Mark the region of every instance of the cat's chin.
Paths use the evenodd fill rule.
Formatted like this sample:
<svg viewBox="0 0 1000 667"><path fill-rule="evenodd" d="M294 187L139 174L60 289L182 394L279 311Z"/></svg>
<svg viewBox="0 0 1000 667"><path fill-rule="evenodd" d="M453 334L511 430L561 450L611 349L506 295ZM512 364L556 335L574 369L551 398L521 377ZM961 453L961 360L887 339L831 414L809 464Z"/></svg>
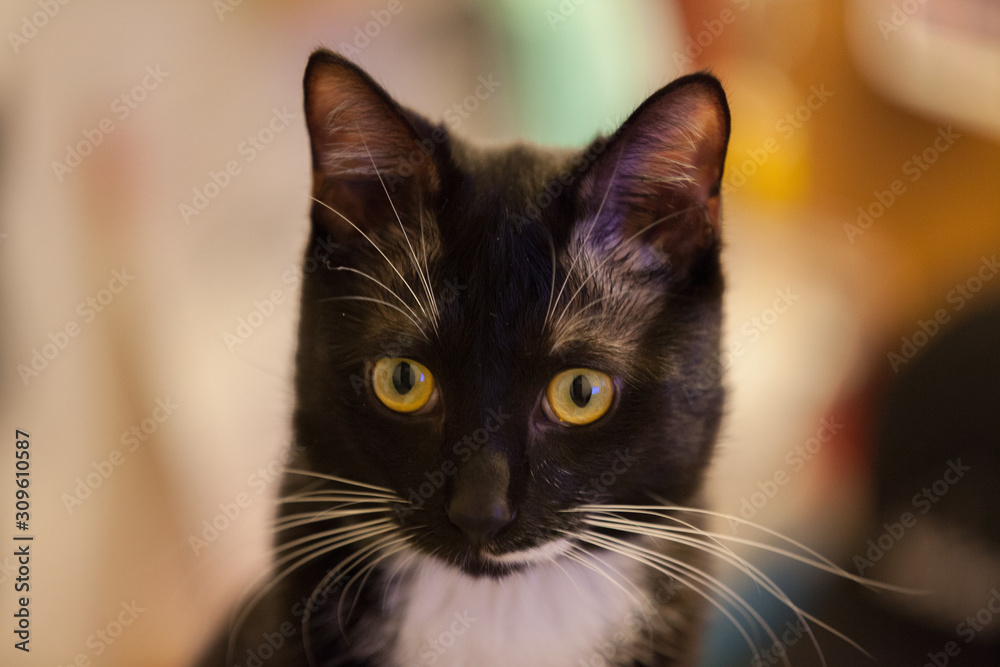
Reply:
<svg viewBox="0 0 1000 667"><path fill-rule="evenodd" d="M502 563L475 553L470 552L457 562L458 569L466 575L476 578L487 577L497 579L503 578L519 572L528 565L513 563Z"/></svg>
<svg viewBox="0 0 1000 667"><path fill-rule="evenodd" d="M500 578L514 574L542 563L555 562L572 547L571 541L564 539L557 539L526 549L496 553L492 550L469 547L457 558L450 564L472 577L485 577Z"/></svg>

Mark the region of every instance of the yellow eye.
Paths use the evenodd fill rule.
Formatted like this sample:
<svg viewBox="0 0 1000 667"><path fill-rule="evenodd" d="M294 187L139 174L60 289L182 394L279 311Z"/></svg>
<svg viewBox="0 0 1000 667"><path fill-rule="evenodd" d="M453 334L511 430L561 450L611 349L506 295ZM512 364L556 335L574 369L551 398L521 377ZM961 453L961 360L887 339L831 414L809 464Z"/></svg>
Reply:
<svg viewBox="0 0 1000 667"><path fill-rule="evenodd" d="M373 370L373 387L376 395L383 404L394 411L405 413L415 412L427 405L434 393L434 379L429 370L421 364L410 359L395 357L388 357L378 360Z"/></svg>
<svg viewBox="0 0 1000 667"><path fill-rule="evenodd" d="M614 387L613 381L607 374L590 369L576 368L561 372L551 380L546 393L550 415L559 421L575 425L587 424L595 421L605 414L609 408L613 399Z"/></svg>

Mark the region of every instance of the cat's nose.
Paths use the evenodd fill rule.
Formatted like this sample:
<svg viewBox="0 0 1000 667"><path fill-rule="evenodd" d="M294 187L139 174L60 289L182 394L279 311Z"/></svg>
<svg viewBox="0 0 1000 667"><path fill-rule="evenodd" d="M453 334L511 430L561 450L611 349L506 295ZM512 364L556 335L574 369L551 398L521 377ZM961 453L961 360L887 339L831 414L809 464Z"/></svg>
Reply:
<svg viewBox="0 0 1000 667"><path fill-rule="evenodd" d="M448 509L448 516L451 522L463 531L474 545L480 546L505 527L513 520L514 514L505 498L485 498L473 488L469 492L457 494L453 497Z"/></svg>
<svg viewBox="0 0 1000 667"><path fill-rule="evenodd" d="M455 477L447 512L450 521L465 533L474 545L480 546L513 521L514 514L508 500L510 473L507 461L500 452L484 450L459 469Z"/></svg>

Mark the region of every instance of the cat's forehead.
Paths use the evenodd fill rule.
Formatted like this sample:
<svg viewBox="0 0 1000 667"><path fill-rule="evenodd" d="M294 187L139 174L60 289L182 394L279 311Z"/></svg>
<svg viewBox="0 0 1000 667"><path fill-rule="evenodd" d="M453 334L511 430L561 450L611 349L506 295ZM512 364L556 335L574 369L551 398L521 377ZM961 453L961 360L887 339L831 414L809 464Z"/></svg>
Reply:
<svg viewBox="0 0 1000 667"><path fill-rule="evenodd" d="M441 279L462 287L463 303L456 304L454 325L468 332L471 318L482 329L478 335L491 340L486 346L493 351L508 348L512 338L552 358L604 360L607 369L630 374L645 333L656 316L664 295L665 279L650 268L658 265L641 245L625 243L596 231L591 217L572 206L572 193L581 151L550 152L523 146L499 150L476 150L463 157L471 168L461 197L470 201L452 202L460 219L442 222L461 228L461 233L442 233L442 252L436 268Z"/></svg>
<svg viewBox="0 0 1000 667"><path fill-rule="evenodd" d="M582 166L573 160L582 152L578 149L556 149L549 147L543 148L522 142L497 146L474 146L454 136L450 143L450 154L455 167L468 177L468 183L478 187L488 186L492 193L513 198L532 195L552 181L562 179L565 185L578 177Z"/></svg>

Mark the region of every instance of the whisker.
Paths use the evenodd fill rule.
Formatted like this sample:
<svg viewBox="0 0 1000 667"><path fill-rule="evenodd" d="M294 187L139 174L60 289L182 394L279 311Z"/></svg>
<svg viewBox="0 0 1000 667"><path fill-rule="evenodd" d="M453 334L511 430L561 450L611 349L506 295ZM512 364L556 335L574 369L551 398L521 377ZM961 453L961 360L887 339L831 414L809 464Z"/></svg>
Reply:
<svg viewBox="0 0 1000 667"><path fill-rule="evenodd" d="M670 532L683 532L708 537L719 547L739 562L744 561L727 547L704 530L692 524L671 515L667 515L663 517L682 525L684 529ZM584 520L589 523L596 517L602 520L612 522L631 527L636 525L666 529L670 527L639 522L623 517L616 513L595 512ZM751 572L743 567L745 573L752 579ZM651 537L656 537L650 532L645 534Z"/></svg>
<svg viewBox="0 0 1000 667"><path fill-rule="evenodd" d="M828 631L869 658L874 659L865 649L847 636L813 615L799 608L782 589L760 569L717 542L714 538L746 545L779 554L843 578L901 592L912 592L907 589L864 579L843 570L835 565L831 566L767 544L734 536L706 531L694 527L682 528L632 521L612 515L613 519L585 518L587 524L653 537L658 537L690 546L720 558L729 564L744 571L757 585L761 586L793 612L802 623L822 661L822 652L811 630L809 622ZM647 510L626 510L638 513L653 514L662 518L673 518ZM690 535L712 539L719 546L714 546L694 537L683 537Z"/></svg>
<svg viewBox="0 0 1000 667"><path fill-rule="evenodd" d="M311 490L298 492L292 495L283 496L278 500L292 500L322 497L329 495L347 498L351 500L367 500L381 502L404 502L402 499L394 495L368 491L358 491L349 489L315 488Z"/></svg>
<svg viewBox="0 0 1000 667"><path fill-rule="evenodd" d="M377 509L349 510L327 510L318 512L295 514L284 518L274 524L274 532L281 532L296 527L329 520L368 514L385 513L393 511L386 508L379 508Z"/></svg>
<svg viewBox="0 0 1000 667"><path fill-rule="evenodd" d="M735 516L703 509L674 506L594 505L568 509L564 511L580 511L596 513L606 508L621 512L644 514L665 518L670 517L655 510L668 511L675 511L704 514L738 522L766 533L788 543L805 552L813 559L764 543L723 533L703 531L705 535L729 542L742 544L781 555L826 572L871 588L907 594L926 594L926 592L876 581L850 573L809 547L794 539L764 526L747 521ZM652 527L667 529L667 527L647 524Z"/></svg>
<svg viewBox="0 0 1000 667"><path fill-rule="evenodd" d="M406 565L416 557L420 553L416 550L412 550L407 556L399 561L393 569L383 589L382 602L382 607L386 609L388 595L395 579ZM427 527L423 525L413 526L411 528L415 529Z"/></svg>
<svg viewBox="0 0 1000 667"><path fill-rule="evenodd" d="M397 540L381 545L378 551L373 552L372 556L388 547L398 545L393 549L380 555L367 565L356 573L347 583L342 591L337 611L338 617L338 624L340 624L341 612L341 607L349 592L350 587L359 576L363 576L359 585L353 601L348 611L347 620L349 622L355 608L359 599L363 588L369 577L378 563L407 547L410 537L404 536Z"/></svg>
<svg viewBox="0 0 1000 667"><path fill-rule="evenodd" d="M353 504L362 503L377 503L386 504L402 502L402 499L371 494L353 493L349 491L333 490L317 490L298 494L281 497L276 499L278 502L285 503L307 502L319 500L324 501L349 503Z"/></svg>
<svg viewBox="0 0 1000 667"><path fill-rule="evenodd" d="M642 609L643 606L640 600L631 592L626 589L621 583L617 581L606 572L595 565L592 561L588 561L586 557L598 560L606 567L614 572L625 581L631 584L634 589L638 592L638 588L616 569L610 566L603 560L576 545L571 545L571 550L564 554L588 569L600 575L621 591L626 596L635 603L638 608ZM566 533L575 537L579 536Z"/></svg>
<svg viewBox="0 0 1000 667"><path fill-rule="evenodd" d="M603 537L592 533L586 536L578 536L583 540L595 546L613 551L641 563L677 580L686 587L696 593L714 607L730 621L742 637L756 659L760 657L754 642L745 628L732 614L729 610L695 583L687 576L680 572L678 566L671 567L669 571L665 569L666 565L653 562L632 550L632 545L625 543L630 548L617 547L613 544L608 544L597 541L594 537Z"/></svg>
<svg viewBox="0 0 1000 667"><path fill-rule="evenodd" d="M375 172L399 225L410 252L413 262L414 267L427 295L431 309L435 310L436 306L432 292L428 280L423 274L417 257L401 219L367 145L364 135L358 126L357 131ZM432 317L431 322L432 327L436 328L436 321Z"/></svg>
<svg viewBox="0 0 1000 667"><path fill-rule="evenodd" d="M333 581L329 581L330 577L338 572L349 563L362 557L373 549L377 549L378 545L391 537L391 535L381 539L344 559L334 567L330 569L313 590L306 604L301 624L303 646L306 653L308 665L315 665L315 659L313 655L309 638L309 624L314 606L319 596L325 595L329 590L331 585L336 583L340 577Z"/></svg>
<svg viewBox="0 0 1000 667"><path fill-rule="evenodd" d="M554 326L558 326L576 297L586 285L607 262L616 257L614 253L609 253L590 273L582 283L577 288L572 295L555 322ZM697 206L692 206L687 208L676 211L653 222L643 228L620 243L619 246L625 245L653 227L681 214L701 208Z"/></svg>
<svg viewBox="0 0 1000 667"><path fill-rule="evenodd" d="M553 299L555 292L555 280L556 276L557 260L553 235L550 231L547 235L550 247L551 265L551 278L547 309L542 325L543 330L548 321L553 305Z"/></svg>
<svg viewBox="0 0 1000 667"><path fill-rule="evenodd" d="M735 561L717 548L699 540L692 538L675 536L670 540L687 545L720 558L734 567L748 568L754 573L749 576L760 586L777 599L796 615L797 620L801 621L805 630L822 661L822 652L812 632L808 621L826 630L874 661L874 657L853 640L817 617L801 609L791 599L776 583L761 570L744 559L735 556Z"/></svg>
<svg viewBox="0 0 1000 667"><path fill-rule="evenodd" d="M328 474L294 468L284 468L285 473L304 476L307 476L369 489L386 493L396 497L396 492L392 489L368 483L359 482L354 480Z"/></svg>
<svg viewBox="0 0 1000 667"><path fill-rule="evenodd" d="M353 300L377 303L393 309L399 312L405 316L412 322L419 332L423 335L425 339L430 340L426 333L416 320L415 320L405 311L394 305L383 300L371 297L359 296L342 296L338 297L327 297L319 300L318 303L330 302L331 301Z"/></svg>
<svg viewBox="0 0 1000 667"><path fill-rule="evenodd" d="M390 524L382 528L371 528L359 534L350 536L340 536L331 540L327 543L315 544L308 548L286 556L277 562L274 566L279 567L290 560L304 553L309 554L278 574L249 601L235 620L226 654L230 656L235 648L235 641L239 631L251 612L262 599L279 583L303 565L325 554L352 543L393 530Z"/></svg>
<svg viewBox="0 0 1000 667"><path fill-rule="evenodd" d="M578 596L582 599L584 599L582 592L575 580L569 572L560 565L558 559L552 559L552 564L564 573L570 581L574 587L577 592Z"/></svg>
<svg viewBox="0 0 1000 667"><path fill-rule="evenodd" d="M602 212L606 202L616 175L621 155L616 161L615 166L600 204L598 210L592 219L586 235L568 270L552 308L557 306L576 265L583 253L589 240L594 227ZM545 319L543 322L543 328L548 323L551 313L547 311Z"/></svg>
<svg viewBox="0 0 1000 667"><path fill-rule="evenodd" d="M369 274L349 266L338 266L333 268L333 270L342 271L348 271L363 276L386 290L400 302L414 318L418 317L417 313L410 308L408 304L392 289L380 281Z"/></svg>
<svg viewBox="0 0 1000 667"><path fill-rule="evenodd" d="M753 620L761 627L773 642L779 642L769 625L760 615L746 600L717 578L707 573L682 559L677 558L616 538L595 533L587 533L592 537L596 537L602 541L607 540L634 550L645 555L652 560L666 564L673 572L678 568L689 571L694 578L723 598L731 602L748 623Z"/></svg>
<svg viewBox="0 0 1000 667"><path fill-rule="evenodd" d="M313 196L309 196L313 201L323 206L340 217L363 236L379 253L402 281L415 300L417 304L427 317L427 314L422 304L414 291L398 269L389 259L379 246L363 231L354 223L341 213L326 203Z"/></svg>
<svg viewBox="0 0 1000 667"><path fill-rule="evenodd" d="M303 635L303 642L308 654L310 650L309 639L309 624L314 606L318 597L326 594L329 590L349 569L344 570L349 564L363 559L370 553L376 550L387 541L392 539L394 535L390 534L377 540L373 543L350 555L328 571L314 588L307 602L301 623L301 627ZM342 635L347 638L341 623L340 630ZM394 529L382 532L394 533ZM343 571L339 577L335 575Z"/></svg>
<svg viewBox="0 0 1000 667"><path fill-rule="evenodd" d="M318 541L325 538L358 531L362 531L379 527L390 527L392 522L389 518L380 518L336 528L311 534L282 544L274 549L274 553L277 554L300 545Z"/></svg>

